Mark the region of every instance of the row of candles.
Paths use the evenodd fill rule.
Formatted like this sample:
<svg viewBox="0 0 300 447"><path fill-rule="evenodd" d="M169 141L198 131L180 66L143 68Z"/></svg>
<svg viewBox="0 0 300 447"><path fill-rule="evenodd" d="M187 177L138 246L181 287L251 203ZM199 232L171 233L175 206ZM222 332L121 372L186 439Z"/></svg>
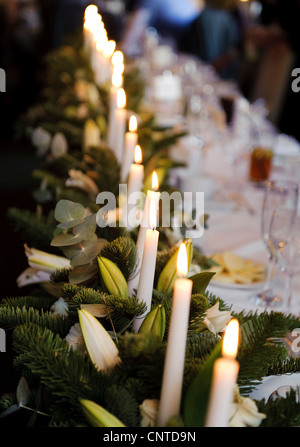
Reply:
<svg viewBox="0 0 300 447"><path fill-rule="evenodd" d="M90 58L92 68L95 73L96 82L100 84L110 81L110 97L107 142L114 152L121 167L121 182L128 182L128 195L142 190L144 178L144 167L142 163L142 151L138 144L137 121L135 114L131 116L129 122L129 129L126 133L127 112L126 107L126 96L123 86L124 59L121 51L115 51L115 42L108 40L104 25L96 5L91 5L86 8L84 24L84 43L85 49ZM163 374L160 401L156 425L160 427L165 426L169 419L180 412L185 359L186 343L188 331L190 304L193 285L192 280L187 278L188 266L186 247L184 243L179 248L177 264L177 278L174 284L172 306ZM156 222L160 196L157 176L154 170L152 177L152 190L148 190L136 245L138 262L136 273L128 283L129 293L133 294L136 289L137 300L146 303L146 311L141 318L135 319L133 325L134 330L138 332L144 318L151 308L154 278L159 237L159 233L156 229ZM209 427L224 427L228 426L231 403L240 365L236 361L239 327L237 320L233 319L229 323L223 340L222 357L215 361L212 380L211 392L205 425Z"/></svg>

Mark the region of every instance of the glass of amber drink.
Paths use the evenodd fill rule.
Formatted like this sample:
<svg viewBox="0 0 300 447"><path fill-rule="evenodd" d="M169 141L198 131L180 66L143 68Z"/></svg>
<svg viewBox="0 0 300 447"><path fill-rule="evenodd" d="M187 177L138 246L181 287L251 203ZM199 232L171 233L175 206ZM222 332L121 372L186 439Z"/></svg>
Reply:
<svg viewBox="0 0 300 447"><path fill-rule="evenodd" d="M250 159L249 179L253 182L259 184L269 179L272 168L273 150L260 147L255 147L252 151Z"/></svg>

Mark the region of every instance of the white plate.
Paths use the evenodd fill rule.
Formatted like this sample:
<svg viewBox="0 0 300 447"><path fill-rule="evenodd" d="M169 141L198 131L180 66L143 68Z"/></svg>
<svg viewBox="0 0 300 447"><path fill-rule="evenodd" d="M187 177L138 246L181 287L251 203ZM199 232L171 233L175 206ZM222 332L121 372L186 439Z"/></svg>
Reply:
<svg viewBox="0 0 300 447"><path fill-rule="evenodd" d="M300 373L293 373L291 374L287 374L275 376L271 376L265 377L261 383L251 392L249 396L253 399L259 400L264 399L268 399L271 395L273 393L279 388L284 387L289 388L287 387L292 387L296 390L300 385Z"/></svg>
<svg viewBox="0 0 300 447"><path fill-rule="evenodd" d="M263 290L265 283L266 282L258 282L249 284L229 283L218 281L212 279L209 284L211 286L216 287L229 289L244 290L255 290L259 289Z"/></svg>

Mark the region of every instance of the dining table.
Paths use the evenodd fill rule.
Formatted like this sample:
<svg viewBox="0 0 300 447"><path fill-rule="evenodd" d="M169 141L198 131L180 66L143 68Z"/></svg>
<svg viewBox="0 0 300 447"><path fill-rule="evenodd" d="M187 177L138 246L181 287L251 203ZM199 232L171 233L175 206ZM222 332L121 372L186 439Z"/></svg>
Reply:
<svg viewBox="0 0 300 447"><path fill-rule="evenodd" d="M262 209L265 191L265 181L257 182L250 178L250 163L252 150L258 146L268 146L272 151L272 164L267 180L286 180L300 183L300 143L292 136L281 133L269 119L267 106L262 97L252 103L244 97L235 80L222 80L210 66L187 55L172 54L172 49L160 48L160 54L169 51L168 57L157 59L151 65L151 58L139 60L139 66L145 70L145 78L148 82L145 98L145 106L156 114L158 125L180 127L187 129L187 134L179 139L168 151L172 161L183 165L170 170L170 184L183 192L204 192L204 211L207 218L207 224L201 236L194 238L193 242L208 258L215 253L229 252L257 263L264 264L267 270L269 260L267 248L263 240L261 227ZM223 283L211 280L206 291L213 294L228 304L234 312L255 313L277 311L300 316L300 275L294 277L292 299L289 307L283 299L287 279L285 273L276 265L273 282L275 292L281 300L275 307L252 300L266 286L264 281L249 284ZM300 374L285 375L279 376L268 376L250 393L253 398L269 398L274 392L286 392L291 386L300 386ZM232 115L229 121L222 102L224 97L233 99ZM158 83L164 75L164 88L155 90L153 79ZM169 81L169 89L166 83L166 76ZM292 355L299 356L299 350Z"/></svg>

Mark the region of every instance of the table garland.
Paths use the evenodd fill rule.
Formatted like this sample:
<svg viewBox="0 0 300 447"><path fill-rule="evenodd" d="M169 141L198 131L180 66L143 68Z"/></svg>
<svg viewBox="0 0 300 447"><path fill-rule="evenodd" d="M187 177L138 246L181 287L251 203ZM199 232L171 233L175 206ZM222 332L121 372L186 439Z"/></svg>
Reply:
<svg viewBox="0 0 300 447"><path fill-rule="evenodd" d="M291 355L284 340L286 335L299 326L299 318L279 312L235 312L222 299L206 290L213 273L209 271L211 263L183 232L179 235L171 228L158 228L160 236L156 262L151 308L138 332L133 330L133 321L145 313L145 304L128 293L128 281L134 273L137 259L136 245L137 229L131 231L120 226L100 228L95 219L100 208L95 199L101 191L109 191L117 196L120 179L120 166L112 150L105 142L108 120L108 85L98 86L83 50L81 38L75 37L68 43L46 55L45 85L40 102L32 106L17 124L16 130L19 136L29 138L41 158L42 167L32 173L38 185L34 192L36 212L11 208L8 215L23 241L29 266L16 280L24 292L22 296L2 298L0 305L0 327L12 336L13 366L21 377L15 392L0 396L1 421L7 421L18 411L23 412L23 426L70 427L155 427L167 344L176 269L175 262L181 241L185 242L189 255L189 277L193 282L189 317L180 412L168 420L167 427L204 427L214 362L221 354L222 340L226 324L235 317L241 325L237 359L240 367L228 426L264 427L295 426L300 423L300 406L297 390L291 389L283 398L254 400L248 395L267 376L300 372L299 359ZM127 107L139 116L139 140L144 152L145 178L144 187L146 192L154 168L160 175L160 191L173 191L168 181L169 169L175 165L168 155L168 148L186 133L185 129L158 127L153 114L141 107L144 84L140 71L133 61L125 60L124 86L128 98Z"/></svg>

